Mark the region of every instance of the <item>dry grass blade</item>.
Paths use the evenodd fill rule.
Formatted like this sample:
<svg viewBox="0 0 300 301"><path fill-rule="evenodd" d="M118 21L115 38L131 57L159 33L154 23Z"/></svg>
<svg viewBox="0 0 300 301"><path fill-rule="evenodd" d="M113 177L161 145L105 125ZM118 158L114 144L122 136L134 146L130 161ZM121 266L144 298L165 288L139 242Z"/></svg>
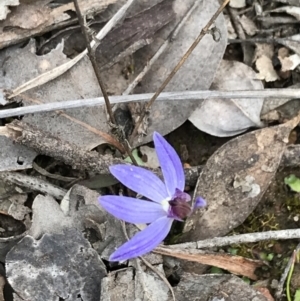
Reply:
<svg viewBox="0 0 300 301"><path fill-rule="evenodd" d="M173 257L181 259L218 267L229 271L234 274L245 276L253 280L257 279L255 272L256 268L263 266L264 264L262 261L249 259L239 256L234 256L227 254L210 253L199 250L192 250L170 249L166 247L158 247L152 252L159 254Z"/></svg>
<svg viewBox="0 0 300 301"><path fill-rule="evenodd" d="M6 98L10 99L28 90L44 84L58 77L63 74L71 68L86 55L86 51L83 52L73 59L60 66L55 68L40 75L30 80L16 88L12 90L12 93Z"/></svg>

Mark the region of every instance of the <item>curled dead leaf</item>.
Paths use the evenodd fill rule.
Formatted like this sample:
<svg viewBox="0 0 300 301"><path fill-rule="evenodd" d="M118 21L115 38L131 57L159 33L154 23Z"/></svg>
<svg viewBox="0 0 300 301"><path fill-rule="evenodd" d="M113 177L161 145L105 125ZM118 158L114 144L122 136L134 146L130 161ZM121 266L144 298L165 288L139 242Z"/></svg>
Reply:
<svg viewBox="0 0 300 301"><path fill-rule="evenodd" d="M259 202L274 176L280 163L281 159L286 147L291 130L299 123L300 113L297 117L282 125L266 128L248 133L231 140L220 148L210 157L200 175L196 188L195 195L200 195L207 201L208 205L206 209L198 209L191 217L187 219L182 236L178 241L197 241L202 239L215 237L224 235L242 223L255 208Z"/></svg>

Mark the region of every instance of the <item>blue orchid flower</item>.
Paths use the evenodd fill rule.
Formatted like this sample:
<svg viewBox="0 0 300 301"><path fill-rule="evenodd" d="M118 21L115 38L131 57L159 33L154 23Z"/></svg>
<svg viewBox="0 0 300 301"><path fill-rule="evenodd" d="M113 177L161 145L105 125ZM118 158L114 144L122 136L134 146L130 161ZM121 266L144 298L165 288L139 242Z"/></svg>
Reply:
<svg viewBox="0 0 300 301"><path fill-rule="evenodd" d="M164 178L164 183L152 172L143 168L125 164L115 165L110 167L110 171L114 177L120 181L125 186L148 199L149 200L143 200L130 197L109 195L99 197L99 202L105 210L117 218L126 222L137 224L144 223L149 224L145 229L139 232L115 251L109 258L110 261L123 261L143 255L151 251L163 241L169 232L172 224L175 219L181 221L192 213L195 208L206 206L205 200L200 197L196 198L195 204L193 210L188 203L191 199L190 195L184 192L185 182L184 171L180 159L175 151L169 143L158 133L155 131L153 137L155 148Z"/></svg>

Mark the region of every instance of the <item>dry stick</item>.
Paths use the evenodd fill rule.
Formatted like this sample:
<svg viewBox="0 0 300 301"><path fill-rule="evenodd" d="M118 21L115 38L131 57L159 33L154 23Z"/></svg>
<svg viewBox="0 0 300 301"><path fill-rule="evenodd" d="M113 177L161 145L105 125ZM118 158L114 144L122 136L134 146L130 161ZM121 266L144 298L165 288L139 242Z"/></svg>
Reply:
<svg viewBox="0 0 300 301"><path fill-rule="evenodd" d="M162 273L157 269L149 262L144 258L143 257L139 257L147 267L148 267L159 276L168 287L171 292L172 296L174 301L176 301L176 299L173 288L170 283Z"/></svg>
<svg viewBox="0 0 300 301"><path fill-rule="evenodd" d="M37 163L33 162L32 164L32 168L39 173L44 176L49 178L65 182L71 182L75 180L81 180L73 177L70 177L62 176L58 174L54 174L50 173L46 170L39 166Z"/></svg>
<svg viewBox="0 0 300 301"><path fill-rule="evenodd" d="M151 58L144 68L122 94L123 95L129 95L138 84L140 82L141 82L144 77L148 72L161 55L163 54L168 47L176 38L181 29L195 9L196 9L202 0L197 0L182 19L176 26L167 39L160 47L153 57Z"/></svg>
<svg viewBox="0 0 300 301"><path fill-rule="evenodd" d="M54 198L61 199L64 197L67 192L68 191L64 189L41 179L23 174L16 172L10 172L6 171L4 172L0 172L0 179L3 181L13 183L19 186L28 188L46 194L52 195Z"/></svg>
<svg viewBox="0 0 300 301"><path fill-rule="evenodd" d="M250 44L263 43L271 44L276 43L280 43L280 39L282 42L284 39L266 38L249 38L245 39L228 39L228 43L231 44L252 43Z"/></svg>
<svg viewBox="0 0 300 301"><path fill-rule="evenodd" d="M94 53L90 44L89 38L86 30L85 23L82 16L79 5L77 0L73 0L77 15L81 29L83 35L85 39L86 46L88 51L88 55L92 64L93 69L96 76L104 98L107 111L109 115L111 123L117 124L116 123L109 100L107 92L101 77L100 71L98 67Z"/></svg>
<svg viewBox="0 0 300 301"><path fill-rule="evenodd" d="M246 98L250 100L257 98L271 98L294 99L299 98L300 93L300 89L266 89L262 90L253 90L217 91L211 90L193 91L165 92L161 93L157 99L159 101L165 101L169 100L178 101L195 100L211 98L223 98L227 99ZM103 97L97 97L99 98L73 100L58 102L53 102L45 104L33 105L8 109L0 110L0 118L5 118L29 114L48 112L58 110L62 110L85 107L90 107L103 105L104 101ZM137 101L146 102L153 94L151 93L147 93L143 94L138 94L118 96L111 96L109 101L113 104ZM268 102L268 99L264 100Z"/></svg>
<svg viewBox="0 0 300 301"><path fill-rule="evenodd" d="M206 239L201 241L185 243L167 246L172 249L174 248L185 249L198 249L218 247L235 244L250 243L267 240L279 240L296 239L300 239L300 229L289 229L287 230L270 231L259 233L250 233L231 236L225 237L217 237L210 239Z"/></svg>
<svg viewBox="0 0 300 301"><path fill-rule="evenodd" d="M135 125L133 132L130 137L129 142L131 145L143 120L149 110L159 95L164 89L187 59L198 44L206 34L211 26L223 10L230 0L224 0L223 4L221 5L217 11L209 21L205 27L203 28L198 36L179 62L171 72L149 101L141 115Z"/></svg>
<svg viewBox="0 0 300 301"><path fill-rule="evenodd" d="M88 35L85 26L83 18L77 0L73 0L77 15L81 28L81 30L83 34L85 39L86 45L88 51L88 55L92 64L93 69L96 76L103 95L105 101L106 109L109 115L111 123L117 125L113 114L111 105L108 96L106 89L102 80L100 70L96 61L95 54L90 44ZM133 155L132 154L131 150L126 143L123 143L123 146L127 153L130 158L135 165L138 165Z"/></svg>
<svg viewBox="0 0 300 301"><path fill-rule="evenodd" d="M87 151L65 141L62 142L59 138L55 137L21 121L15 120L11 123L6 125L5 128L8 132L3 134L17 143L27 146L37 151L38 153L50 156L71 166L75 169L93 171L100 174L110 174L109 170L109 166L125 162L123 160L107 155L100 155L99 153L91 151Z"/></svg>

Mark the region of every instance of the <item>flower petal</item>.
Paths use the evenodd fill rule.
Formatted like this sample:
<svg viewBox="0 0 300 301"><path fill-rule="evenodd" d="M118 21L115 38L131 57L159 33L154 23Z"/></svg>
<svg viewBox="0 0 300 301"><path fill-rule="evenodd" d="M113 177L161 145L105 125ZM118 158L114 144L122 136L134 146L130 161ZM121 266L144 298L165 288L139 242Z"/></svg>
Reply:
<svg viewBox="0 0 300 301"><path fill-rule="evenodd" d="M120 164L118 165L114 165L109 168L114 177L118 179L122 184L126 186L130 189L136 192L153 201L160 203L168 197L165 185L156 175L149 171L143 168L130 165Z"/></svg>
<svg viewBox="0 0 300 301"><path fill-rule="evenodd" d="M175 193L173 197L174 201L175 199L179 200L178 199L182 201L189 202L191 201L191 196L187 193L183 192L176 188L175 191Z"/></svg>
<svg viewBox="0 0 300 301"><path fill-rule="evenodd" d="M193 208L193 210L194 210L200 207L205 207L207 204L205 200L201 197L200 196L196 198L195 201Z"/></svg>
<svg viewBox="0 0 300 301"><path fill-rule="evenodd" d="M173 221L174 220L166 217L161 217L151 224L146 228L140 232L136 234L133 238L124 244L113 253L110 257L109 261L123 261L143 255L149 252L155 248L167 235L170 230Z"/></svg>
<svg viewBox="0 0 300 301"><path fill-rule="evenodd" d="M182 191L184 190L185 179L182 164L179 157L171 145L158 133L154 132L153 138L155 146L155 148L159 161L162 171L164 177L165 183L169 195L171 198L174 194L176 188Z"/></svg>
<svg viewBox="0 0 300 301"><path fill-rule="evenodd" d="M161 217L166 216L166 212L160 204L148 201L136 199L135 198L119 196L108 196L100 196L98 199L99 203L103 206L104 209L117 218L125 221L131 223L151 223Z"/></svg>

